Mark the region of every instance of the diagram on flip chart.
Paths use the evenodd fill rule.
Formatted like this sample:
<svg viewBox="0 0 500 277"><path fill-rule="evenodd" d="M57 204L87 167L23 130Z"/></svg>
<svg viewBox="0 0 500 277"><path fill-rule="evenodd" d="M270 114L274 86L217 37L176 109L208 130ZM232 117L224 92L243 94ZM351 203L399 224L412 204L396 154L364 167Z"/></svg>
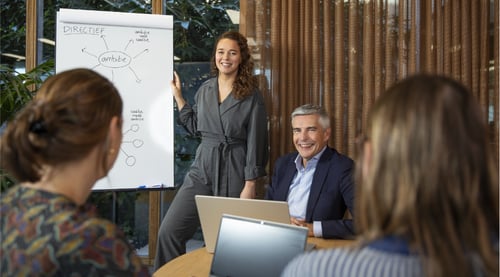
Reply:
<svg viewBox="0 0 500 277"><path fill-rule="evenodd" d="M169 84L173 71L173 16L65 9L61 9L57 15L56 54L56 72L81 67L93 69L112 81L118 89L122 97L124 105L123 114L123 137L118 158L109 174L95 185L94 190L152 188L173 186L174 174L174 137L173 102Z"/></svg>

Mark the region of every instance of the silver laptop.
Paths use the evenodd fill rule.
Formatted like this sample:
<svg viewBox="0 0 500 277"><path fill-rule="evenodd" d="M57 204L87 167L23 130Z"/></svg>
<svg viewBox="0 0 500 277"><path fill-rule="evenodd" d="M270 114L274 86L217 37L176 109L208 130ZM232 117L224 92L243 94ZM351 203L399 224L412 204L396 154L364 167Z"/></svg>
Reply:
<svg viewBox="0 0 500 277"><path fill-rule="evenodd" d="M219 227L221 220L223 214L228 214L264 220L287 224L290 224L290 218L288 204L286 201L277 201L254 199L247 199L224 197L212 196L196 195L195 199L200 221L206 249L209 253L213 253L215 248Z"/></svg>
<svg viewBox="0 0 500 277"><path fill-rule="evenodd" d="M210 276L217 277L225 276L244 277L256 276L263 277L272 277L279 276L289 261L305 251L308 233L308 228L296 226L289 224L285 224L224 214L222 217L217 239L215 251L212 261L210 272Z"/></svg>

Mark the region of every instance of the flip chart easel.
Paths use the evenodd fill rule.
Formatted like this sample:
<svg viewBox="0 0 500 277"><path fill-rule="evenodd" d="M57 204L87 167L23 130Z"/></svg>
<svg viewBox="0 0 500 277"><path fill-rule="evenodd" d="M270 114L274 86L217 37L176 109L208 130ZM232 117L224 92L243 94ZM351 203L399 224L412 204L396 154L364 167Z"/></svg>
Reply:
<svg viewBox="0 0 500 277"><path fill-rule="evenodd" d="M120 92L124 103L123 116L123 139L118 158L108 175L96 183L93 190L146 189L168 187L174 187L174 116L172 95L169 84L173 74L173 17L165 15L141 14L86 10L60 9L57 15L56 50L56 72L82 67L95 70L113 82Z"/></svg>

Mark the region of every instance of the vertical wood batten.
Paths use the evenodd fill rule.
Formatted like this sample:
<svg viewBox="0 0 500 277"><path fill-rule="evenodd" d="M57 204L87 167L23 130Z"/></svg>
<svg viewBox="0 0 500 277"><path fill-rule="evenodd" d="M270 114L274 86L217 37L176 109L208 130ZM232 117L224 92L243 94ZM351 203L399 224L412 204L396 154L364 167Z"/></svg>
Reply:
<svg viewBox="0 0 500 277"><path fill-rule="evenodd" d="M500 0L495 0L494 7L494 56L494 90L493 105L494 109L493 124L493 133L495 148L495 153L499 154L499 105L500 101L499 97L500 91L500 38ZM497 168L499 164L499 155L496 155Z"/></svg>
<svg viewBox="0 0 500 277"><path fill-rule="evenodd" d="M444 73L444 44L443 31L444 27L443 14L443 7L440 1L435 1L435 14L434 19L435 25L434 30L435 28L435 37L436 45L435 43L436 53L436 67L435 71L438 73Z"/></svg>
<svg viewBox="0 0 500 277"><path fill-rule="evenodd" d="M325 64L323 63L324 59L322 57L320 47L320 15L319 10L320 0L311 0L312 8L312 18L311 16L312 27L311 31L312 37L311 41L312 45L311 73L312 73L311 79L309 79L313 82L309 85L312 89L309 94L309 99L305 102L310 102L316 104L322 104L322 100L321 98L322 92L320 84L323 84L321 76L321 67Z"/></svg>
<svg viewBox="0 0 500 277"><path fill-rule="evenodd" d="M461 28L461 63L461 78L462 82L468 89L472 89L471 62L471 38L470 33L471 23L471 18L470 14L471 10L471 5L469 0L461 0L461 17L460 19L462 27Z"/></svg>
<svg viewBox="0 0 500 277"><path fill-rule="evenodd" d="M452 68L451 58L452 50L451 52L452 47L451 34L451 10L452 12L451 5L451 0L444 0L444 4L443 8L444 14L444 31L443 35L444 39L444 59L443 64L444 68L443 72L447 75L451 75L451 66Z"/></svg>
<svg viewBox="0 0 500 277"><path fill-rule="evenodd" d="M161 211L162 193L159 191L150 191L149 194L149 211L148 218L149 222L148 235L148 256L147 264L152 265L154 261L156 254L156 249L158 233L159 228L161 221ZM152 14L163 14L162 1L158 0L152 0Z"/></svg>
<svg viewBox="0 0 500 277"><path fill-rule="evenodd" d="M323 30L324 34L323 39L323 43L324 69L323 74L324 86L323 105L332 120L333 110L333 101L332 97L333 85L333 61L332 56L333 58L332 21L332 17L333 11L330 1L323 1ZM334 147L335 143L334 138L334 134L332 133L329 140L329 145Z"/></svg>
<svg viewBox="0 0 500 277"><path fill-rule="evenodd" d="M304 71L304 75L300 77L301 81L300 94L299 98L301 103L305 102L310 101L310 82L312 79L312 74L313 69L311 61L312 55L312 8L310 2L305 0L301 0L300 3L304 5L302 9L304 13L302 20L302 23L305 27L302 34L303 36L304 46L302 49L301 58L303 59Z"/></svg>
<svg viewBox="0 0 500 277"><path fill-rule="evenodd" d="M284 58L289 60L283 69L287 72L286 80L289 85L286 92L288 94L286 100L286 108L282 114L285 124L284 134L291 134L291 122L290 113L295 107L297 102L302 100L305 91L302 88L304 81L305 75L297 76L298 69L300 69L300 64L303 64L304 60L303 52L302 54L301 51L300 46L298 50L295 46L303 41L300 36L296 36L297 30L300 35L304 30L300 23L304 21L299 16L300 6L294 0L287 0L285 9L287 14L280 15L287 18L286 33L288 46L287 49L287 54ZM288 138L284 143L285 147L284 153L291 151L293 148L292 140L290 136L284 136ZM288 59L290 55L293 59Z"/></svg>
<svg viewBox="0 0 500 277"><path fill-rule="evenodd" d="M282 105L282 109L280 109L280 116L282 120L282 134L287 134L290 125L288 117L288 112L291 106L290 102L293 94L298 96L295 86L291 86L294 83L286 80L294 80L294 76L291 67L295 61L293 55L293 36L291 36L290 30L292 30L293 22L293 14L290 5L290 0L284 0L282 3L283 6L282 11L279 16L283 18L281 26L282 41L281 46L282 51L280 61L282 74L279 75L283 77L280 87L281 91L280 92ZM289 143L285 136L282 136L280 144L282 148L281 153L287 152ZM290 65L290 70L288 70Z"/></svg>
<svg viewBox="0 0 500 277"><path fill-rule="evenodd" d="M421 52L422 62L421 67L422 71L430 73L435 72L435 51L433 37L433 6L432 0L426 0L423 4L421 9L422 27L422 38L421 49L420 54Z"/></svg>
<svg viewBox="0 0 500 277"><path fill-rule="evenodd" d="M460 1L452 1L452 10L451 25L452 23L451 30L452 48L451 52L452 56L451 63L452 63L451 68L451 74L454 79L460 80L460 73L461 69L460 60L461 54L460 56L461 46L461 37L460 39L461 34L460 29L461 25L460 18Z"/></svg>
<svg viewBox="0 0 500 277"><path fill-rule="evenodd" d="M365 130L369 110L373 102L374 80L373 78L375 69L374 64L374 53L376 46L374 48L374 28L375 24L374 19L374 3L370 1L370 2L364 4L363 25L363 80L362 99L361 97L362 105L362 113L361 130Z"/></svg>
<svg viewBox="0 0 500 277"><path fill-rule="evenodd" d="M279 61L280 59L280 48L283 48L280 44L280 19L279 15L280 7L280 0L276 0L271 5L271 16L270 20L271 28L270 34L271 54L271 68L270 66L271 78L270 83L272 99L271 108L272 113L270 123L270 158L271 162L274 162L278 156L281 150L280 145L281 136L275 135L272 134L280 134L282 124L280 114L281 101L280 88L280 74L281 70Z"/></svg>
<svg viewBox="0 0 500 277"><path fill-rule="evenodd" d="M37 6L38 1L34 0L26 0L26 25L25 58L25 63L26 73L36 67L37 59ZM30 86L30 90L34 90L37 89L33 86Z"/></svg>
<svg viewBox="0 0 500 277"><path fill-rule="evenodd" d="M384 67L380 69L385 69L385 83L382 92L394 82L397 78L397 74L401 67L401 63L397 63L399 57L403 57L405 44L404 43L400 45L399 42L399 35L398 24L396 18L397 10L397 6L394 4L390 5L386 0L384 17L385 21L384 29L385 39L385 53Z"/></svg>
<svg viewBox="0 0 500 277"><path fill-rule="evenodd" d="M334 44L335 52L335 77L334 81L335 85L334 98L335 102L334 104L335 108L334 115L334 124L335 146L337 150L343 153L346 151L343 128L344 128L344 95L345 91L344 86L344 75L345 70L344 61L344 40L343 42L344 34L344 2L340 0L335 2L335 46Z"/></svg>
<svg viewBox="0 0 500 277"><path fill-rule="evenodd" d="M374 83L374 98L376 98L381 94L384 89L384 77L383 73L384 63L384 49L385 51L384 42L384 17L383 19L384 11L384 5L383 0L375 0L375 20L375 28L374 49L375 53L374 58Z"/></svg>
<svg viewBox="0 0 500 277"><path fill-rule="evenodd" d="M490 0L481 0L480 13L480 57L479 84L480 82L479 91L479 95L477 95L479 102L483 108L485 120L488 120L488 115L489 81L488 83L489 75L488 77L489 69L489 43L488 45L489 37L488 31L489 17L489 10Z"/></svg>
<svg viewBox="0 0 500 277"><path fill-rule="evenodd" d="M471 71L472 69L471 78L471 90L474 95L479 95L479 76L480 64L479 53L480 49L479 38L480 31L479 24L479 1L473 1L471 5L471 34L472 38L471 47Z"/></svg>
<svg viewBox="0 0 500 277"><path fill-rule="evenodd" d="M348 67L348 82L347 129L347 155L352 156L354 153L355 141L355 137L357 134L358 97L359 87L358 56L359 48L358 43L359 41L358 36L359 32L358 21L358 6L359 4L357 0L354 0L349 3L348 49L348 56L349 60Z"/></svg>
<svg viewBox="0 0 500 277"><path fill-rule="evenodd" d="M306 60L306 56L305 52L307 47L306 46L307 42L305 38L305 35L307 31L307 26L305 22L306 18L306 12L304 7L303 9L303 1L297 1L299 2L292 6L296 7L294 11L295 17L290 19L290 23L296 26L297 30L291 30L290 37L291 47L297 48L296 50L298 62L297 65L302 65L298 67L298 75L294 76L301 76L298 78L291 77L289 81L295 83L295 87L299 92L295 96L298 102L303 102L305 92L303 88L303 80L300 79L306 79L307 69L305 65ZM299 48L294 46L299 45Z"/></svg>
<svg viewBox="0 0 500 277"><path fill-rule="evenodd" d="M290 87L289 79L288 64L288 54L289 46L287 43L288 32L287 31L290 16L287 9L288 4L288 0L283 0L280 4L281 6L280 13L275 16L281 19L280 26L280 41L278 45L280 45L279 73L280 79L289 82L281 82L280 86L278 91L280 96L280 102L279 117L281 121L280 128L280 134L286 134L287 128L289 125L287 116L288 104L289 99L294 94ZM286 140L286 136L279 136L280 140L280 153L285 153L287 150L288 141Z"/></svg>
<svg viewBox="0 0 500 277"><path fill-rule="evenodd" d="M407 54L408 58L408 72L403 76L411 75L417 72L417 57L419 54L419 50L417 46L417 36L419 32L417 28L417 22L420 21L418 16L419 12L418 13L419 8L417 5L416 1L411 1L410 8L410 23L409 32L410 36L409 41L409 50Z"/></svg>
<svg viewBox="0 0 500 277"><path fill-rule="evenodd" d="M407 5L406 0L400 0L399 3L397 16L398 20L397 24L398 30L397 38L398 46L398 55L397 59L398 63L397 73L397 79L402 79L407 73L407 62L408 54L405 36L408 31L407 24L408 19L406 5ZM396 79L386 80L386 88L390 86ZM390 22L389 17L391 16L389 13L389 7L388 9L388 16L387 22ZM392 40L392 35L390 36L388 34L388 42L390 37ZM391 66L387 62L386 61L387 67ZM388 26L390 31L391 26ZM390 70L388 67L388 73Z"/></svg>

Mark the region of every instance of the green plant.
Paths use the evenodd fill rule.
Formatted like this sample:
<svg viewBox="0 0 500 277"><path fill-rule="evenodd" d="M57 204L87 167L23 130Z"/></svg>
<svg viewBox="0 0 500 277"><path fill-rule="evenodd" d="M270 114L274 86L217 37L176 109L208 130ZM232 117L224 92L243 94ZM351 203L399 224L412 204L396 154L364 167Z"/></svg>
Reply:
<svg viewBox="0 0 500 277"><path fill-rule="evenodd" d="M54 63L53 59L46 62L25 73L21 73L5 65L0 65L0 131L4 128L9 120L11 120L17 112L23 108L34 96L36 91L47 77L53 75ZM13 179L7 175L0 166L0 192L5 190L15 184Z"/></svg>
<svg viewBox="0 0 500 277"><path fill-rule="evenodd" d="M0 130L4 128L9 120L11 120L17 112L23 108L25 104L29 102L33 97L38 88L48 76L53 75L54 61L50 60L25 73L21 73L5 65L0 65ZM2 168L0 168L0 191L3 191L15 184L15 181L4 172Z"/></svg>
<svg viewBox="0 0 500 277"><path fill-rule="evenodd" d="M221 34L226 31L237 29L237 25L233 24L226 11L228 9L235 10L239 10L239 0L208 0L204 1L182 0L173 1L166 1L166 14L174 15L174 54L181 62L204 61L209 61L211 56L215 39Z"/></svg>
<svg viewBox="0 0 500 277"><path fill-rule="evenodd" d="M14 114L24 107L25 104L31 100L39 86L40 86L47 77L53 75L54 67L54 60L50 60L25 73L21 73L10 67L5 65L0 65L0 125L4 125L6 121L10 120Z"/></svg>

